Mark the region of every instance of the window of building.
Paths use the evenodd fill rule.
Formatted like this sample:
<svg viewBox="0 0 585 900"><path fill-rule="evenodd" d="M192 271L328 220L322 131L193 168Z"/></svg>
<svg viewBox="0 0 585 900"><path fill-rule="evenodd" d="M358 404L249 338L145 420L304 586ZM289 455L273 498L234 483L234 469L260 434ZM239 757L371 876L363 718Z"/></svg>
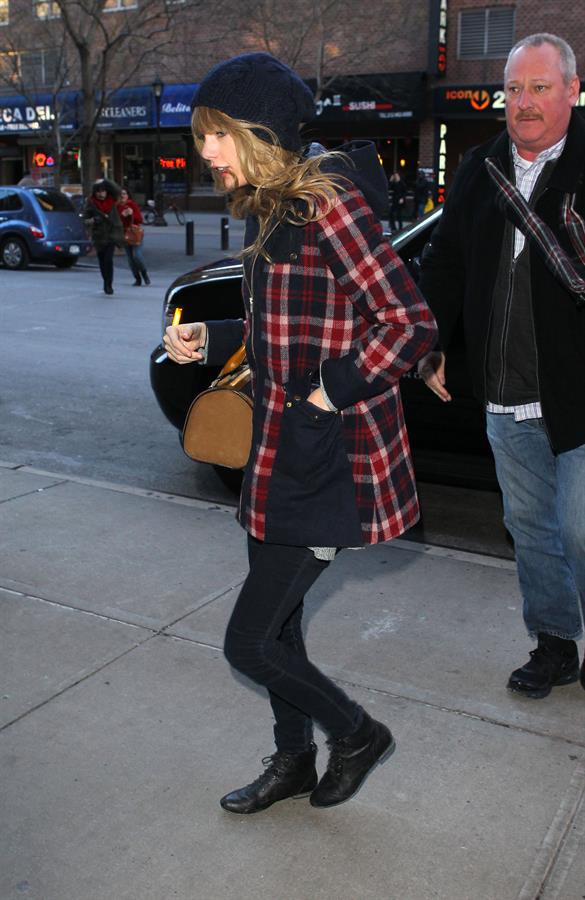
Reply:
<svg viewBox="0 0 585 900"><path fill-rule="evenodd" d="M22 52L20 55L20 76L24 85L29 86L55 86L57 79L59 63L59 52L55 49L44 49L39 51L29 52Z"/></svg>
<svg viewBox="0 0 585 900"><path fill-rule="evenodd" d="M0 25L7 25L9 22L9 0L0 0Z"/></svg>
<svg viewBox="0 0 585 900"><path fill-rule="evenodd" d="M13 51L0 53L0 79L5 82L9 82L16 84L19 80L19 54Z"/></svg>
<svg viewBox="0 0 585 900"><path fill-rule="evenodd" d="M11 82L17 89L20 85L26 87L55 87L57 82L60 55L56 49L45 49L32 52L9 52L0 54L0 77L6 82Z"/></svg>
<svg viewBox="0 0 585 900"><path fill-rule="evenodd" d="M60 18L61 12L58 3L53 0L33 0L33 8L36 16L40 19Z"/></svg>
<svg viewBox="0 0 585 900"><path fill-rule="evenodd" d="M506 57L514 43L515 6L466 9L461 10L459 14L458 45L458 59L498 58Z"/></svg>
<svg viewBox="0 0 585 900"><path fill-rule="evenodd" d="M136 8L138 4L137 0L105 0L104 7L104 11L108 12L111 11L118 11L132 8Z"/></svg>

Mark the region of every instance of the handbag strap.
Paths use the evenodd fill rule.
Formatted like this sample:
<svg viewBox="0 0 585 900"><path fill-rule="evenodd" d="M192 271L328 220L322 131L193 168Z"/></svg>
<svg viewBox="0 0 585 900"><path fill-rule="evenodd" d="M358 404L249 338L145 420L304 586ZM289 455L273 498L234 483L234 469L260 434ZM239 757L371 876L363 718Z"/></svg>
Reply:
<svg viewBox="0 0 585 900"><path fill-rule="evenodd" d="M218 379L227 374L229 374L245 364L246 360L246 351L245 346L243 343L238 349L227 361L224 365L219 374Z"/></svg>

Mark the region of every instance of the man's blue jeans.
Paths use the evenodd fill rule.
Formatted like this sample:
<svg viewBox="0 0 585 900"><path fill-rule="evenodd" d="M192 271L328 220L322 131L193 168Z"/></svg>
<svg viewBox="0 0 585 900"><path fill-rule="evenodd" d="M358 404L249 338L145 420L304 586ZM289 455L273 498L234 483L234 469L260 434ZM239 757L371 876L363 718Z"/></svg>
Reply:
<svg viewBox="0 0 585 900"><path fill-rule="evenodd" d="M554 456L541 418L515 422L513 414L487 413L487 433L495 457L497 476L503 495L505 524L514 540L520 586L523 598L524 621L530 635L535 638L539 632L574 640L582 636L585 613L585 445Z"/></svg>

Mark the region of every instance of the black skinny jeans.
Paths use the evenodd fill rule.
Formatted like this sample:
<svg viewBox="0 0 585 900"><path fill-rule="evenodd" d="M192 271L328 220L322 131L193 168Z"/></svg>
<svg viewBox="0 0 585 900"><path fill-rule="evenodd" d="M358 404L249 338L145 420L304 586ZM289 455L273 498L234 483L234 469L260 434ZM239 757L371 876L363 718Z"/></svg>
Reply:
<svg viewBox="0 0 585 900"><path fill-rule="evenodd" d="M357 729L363 720L363 710L308 660L301 627L304 595L329 564L316 558L308 548L262 543L248 536L250 569L227 627L224 649L226 657L232 666L255 682L267 688L275 720L274 735L278 751L297 753L308 749L313 737L313 719L333 738L344 737Z"/></svg>
<svg viewBox="0 0 585 900"><path fill-rule="evenodd" d="M114 265L113 264L115 249L115 243L109 243L97 250L97 255L104 284L104 288L111 288L113 284Z"/></svg>

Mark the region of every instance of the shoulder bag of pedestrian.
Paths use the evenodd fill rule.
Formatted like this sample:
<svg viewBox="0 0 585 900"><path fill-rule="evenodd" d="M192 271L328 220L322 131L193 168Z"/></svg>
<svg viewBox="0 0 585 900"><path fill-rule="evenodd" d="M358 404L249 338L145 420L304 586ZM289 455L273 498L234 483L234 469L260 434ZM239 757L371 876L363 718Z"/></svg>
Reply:
<svg viewBox="0 0 585 900"><path fill-rule="evenodd" d="M144 236L144 230L142 226L138 224L131 224L125 229L124 238L127 244L134 246L138 246L142 243Z"/></svg>

